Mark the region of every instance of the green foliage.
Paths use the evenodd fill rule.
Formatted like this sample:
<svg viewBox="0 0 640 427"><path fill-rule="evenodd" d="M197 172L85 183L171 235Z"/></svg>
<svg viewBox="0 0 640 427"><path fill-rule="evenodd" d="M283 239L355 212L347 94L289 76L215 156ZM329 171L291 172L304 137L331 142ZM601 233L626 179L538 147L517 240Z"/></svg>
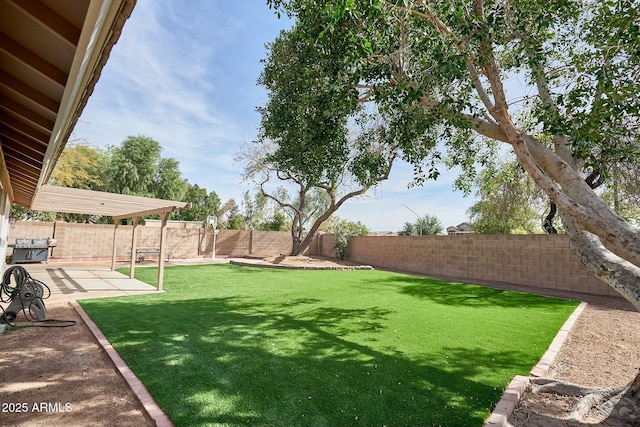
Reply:
<svg viewBox="0 0 640 427"><path fill-rule="evenodd" d="M192 206L188 209L182 209L173 213L173 219L188 221L201 221L203 225L209 215L219 216L221 209L221 203L220 199L215 191L207 192L207 189L199 187L197 184L192 185L188 184L186 192L183 200L191 202Z"/></svg>
<svg viewBox="0 0 640 427"><path fill-rule="evenodd" d="M240 208L234 199L230 199L224 204L220 210L220 213L218 221L218 227L222 229L243 230L247 228L245 222L245 216L241 212Z"/></svg>
<svg viewBox="0 0 640 427"><path fill-rule="evenodd" d="M66 146L56 164L51 176L50 184L58 186L94 190L99 189L103 187L102 176L102 169L105 159L105 153L98 149L94 148L86 142L82 141L73 141Z"/></svg>
<svg viewBox="0 0 640 427"><path fill-rule="evenodd" d="M10 217L19 220L33 220L47 222L52 222L57 220L61 217L59 214L54 212L38 211L31 210L16 204L12 204L10 211Z"/></svg>
<svg viewBox="0 0 640 427"><path fill-rule="evenodd" d="M263 194L278 203L291 219L292 241L292 255L298 254L305 249L322 223L347 200L364 194L369 188L387 178L396 154L397 141L401 136L388 125L390 115L371 113L359 103L359 93L355 76L346 71L339 57L334 57L307 34L304 28L295 27L290 31L283 31L268 47L268 56L258 82L268 90L267 103L258 109L261 115L261 124L258 140L243 155L245 166L245 177L255 183ZM275 179L294 191L291 195L273 188Z"/></svg>
<svg viewBox="0 0 640 427"><path fill-rule="evenodd" d="M109 192L175 200L181 200L184 196L187 189L187 182L181 176L178 163L174 158L161 158L161 145L150 137L140 135L136 137L130 136L118 146L109 146L108 151L108 158L105 169L105 190Z"/></svg>
<svg viewBox="0 0 640 427"><path fill-rule="evenodd" d="M611 206L615 212L629 222L640 225L640 165L637 163L614 163L610 170L609 174L611 178L606 184L602 194L603 199Z"/></svg>
<svg viewBox="0 0 640 427"><path fill-rule="evenodd" d="M409 222L405 222L403 229L398 232L399 235L415 236L416 235L437 235L442 234L444 228L440 220L436 216L428 215L419 218L413 223Z"/></svg>
<svg viewBox="0 0 640 427"><path fill-rule="evenodd" d="M355 222L344 220L340 220L334 224L335 241L336 257L339 259L344 259L348 257L348 249L349 239L354 236L366 236L369 232L366 226L359 222Z"/></svg>
<svg viewBox="0 0 640 427"><path fill-rule="evenodd" d="M596 1L560 0L532 0L472 2L463 3L453 0L389 2L385 1L313 0L268 0L270 7L295 18L294 28L286 35L297 42L278 56L291 63L297 62L300 75L291 90L305 95L322 82L335 82L325 93L332 122L341 123L340 116L353 112L355 101L365 103L388 120L384 133L386 141L393 141L393 152L414 166L416 184L438 176L441 165L461 167L462 173L456 184L465 191L470 191L477 166L484 166L488 141L480 136L516 144L516 134L530 141L542 142L556 150L544 154L550 162L560 157L586 175L593 172L608 180L614 162L638 163L640 149L629 141L637 141L640 133L640 66L639 7L637 0ZM302 159L311 152L325 157L328 147L337 148L330 153L338 158L345 153L344 146L310 138L291 148L290 158ZM508 76L517 76L522 85L506 84ZM297 109L307 108L306 99L297 98ZM508 134L505 130L512 120L516 131ZM281 106L297 117L286 103Z"/></svg>
<svg viewBox="0 0 640 427"><path fill-rule="evenodd" d="M414 223L409 222L405 222L402 229L397 233L400 235L406 236L417 235L418 233Z"/></svg>
<svg viewBox="0 0 640 427"><path fill-rule="evenodd" d="M245 226L244 218L242 214L238 212L232 212L228 217L226 223L226 228L233 230L242 230L246 229L246 224Z"/></svg>
<svg viewBox="0 0 640 427"><path fill-rule="evenodd" d="M157 198L168 200L182 200L186 193L188 184L187 180L182 178L179 168L179 164L174 158L163 158L159 161L155 177L150 187L152 193L156 199Z"/></svg>
<svg viewBox="0 0 640 427"><path fill-rule="evenodd" d="M57 162L50 179L49 184L59 186L92 190L100 190L104 185L102 180L104 163L107 155L101 150L95 148L85 141L72 141L66 146ZM11 208L11 217L20 220L55 221L78 222L104 222L108 220L91 215L51 212L34 211L14 204Z"/></svg>
<svg viewBox="0 0 640 427"><path fill-rule="evenodd" d="M526 375L543 354L564 322L576 307L576 302L379 271L301 271L247 268L230 265L165 267L164 292L150 295L84 300L80 303L176 426L248 425L259 426L477 426L481 426L514 375ZM157 268L137 268L136 278L152 284L157 280Z"/></svg>
<svg viewBox="0 0 640 427"><path fill-rule="evenodd" d="M287 221L287 217L285 214L289 209L284 209L272 199L260 192L256 192L252 197L250 192L246 191L243 196L242 209L243 207L243 222L246 228L250 229L266 231L283 231L290 227L291 221ZM281 195L279 200L286 200L287 195Z"/></svg>
<svg viewBox="0 0 640 427"><path fill-rule="evenodd" d="M243 196L243 206L244 216L243 220L248 229L260 229L265 220L267 203L268 203L268 199L262 193L256 193L252 199L249 191L246 191Z"/></svg>
<svg viewBox="0 0 640 427"><path fill-rule="evenodd" d="M287 229L287 219L284 213L280 211L276 211L271 218L268 219L260 225L260 230L269 231L283 231Z"/></svg>
<svg viewBox="0 0 640 427"><path fill-rule="evenodd" d="M546 199L521 167L516 162L502 162L496 164L496 168L488 168L481 172L476 182L477 190L476 195L481 199L468 209L468 213L473 223L472 228L475 233L490 234L533 233L541 232L541 213L545 206Z"/></svg>
<svg viewBox="0 0 640 427"><path fill-rule="evenodd" d="M136 137L130 136L118 146L109 146L109 159L106 171L106 180L107 190L114 193L153 197L154 187L161 159L161 148L159 143L151 138L140 135Z"/></svg>

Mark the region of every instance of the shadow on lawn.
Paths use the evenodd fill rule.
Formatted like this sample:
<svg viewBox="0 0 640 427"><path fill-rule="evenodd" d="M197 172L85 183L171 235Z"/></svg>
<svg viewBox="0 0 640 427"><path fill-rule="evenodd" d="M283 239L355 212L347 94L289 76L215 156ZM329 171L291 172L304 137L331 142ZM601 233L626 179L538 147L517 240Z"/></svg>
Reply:
<svg viewBox="0 0 640 427"><path fill-rule="evenodd" d="M439 304L455 306L484 307L492 306L509 308L526 307L545 307L562 309L566 308L566 301L558 299L514 291L502 290L480 285L444 281L423 277L403 275L395 275L390 279L375 279L368 282L377 286L392 286L398 288L398 292L421 299L433 301Z"/></svg>
<svg viewBox="0 0 640 427"><path fill-rule="evenodd" d="M176 425L327 426L416 426L420 425L479 426L500 397L504 379L495 379L496 384L484 384L473 379L475 375L492 371L494 367L521 369L530 357L518 352L502 352L498 355L479 349L449 348L450 359L436 355L413 358L379 349L373 344L389 313L384 309L346 309L310 307L316 300L299 299L279 305L268 304L233 297L183 300L168 300L157 298L111 301L87 301L82 304Z"/></svg>

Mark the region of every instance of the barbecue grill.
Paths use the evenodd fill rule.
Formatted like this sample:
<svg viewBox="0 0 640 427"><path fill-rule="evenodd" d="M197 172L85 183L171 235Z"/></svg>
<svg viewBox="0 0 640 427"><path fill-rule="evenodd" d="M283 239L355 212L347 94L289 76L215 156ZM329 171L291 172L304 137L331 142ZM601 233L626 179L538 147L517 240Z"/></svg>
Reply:
<svg viewBox="0 0 640 427"><path fill-rule="evenodd" d="M15 244L7 245L13 248L13 252L9 264L35 262L48 262L48 258L49 248L57 246L57 242L53 239L47 238L17 238Z"/></svg>

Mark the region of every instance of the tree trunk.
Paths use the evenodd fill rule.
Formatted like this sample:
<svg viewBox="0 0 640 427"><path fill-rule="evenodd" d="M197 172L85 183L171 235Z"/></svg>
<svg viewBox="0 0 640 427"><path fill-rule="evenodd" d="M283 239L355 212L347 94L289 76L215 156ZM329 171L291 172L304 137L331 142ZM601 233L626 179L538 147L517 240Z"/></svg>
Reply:
<svg viewBox="0 0 640 427"><path fill-rule="evenodd" d="M640 267L630 262L608 250L598 237L584 230L576 220L564 212L560 211L561 217L569 238L570 247L578 256L587 269L618 292L623 297L634 305L635 309L640 311Z"/></svg>
<svg viewBox="0 0 640 427"><path fill-rule="evenodd" d="M289 256L296 256L300 254L305 249L301 247L301 236L302 232L300 227L296 225L295 218L294 220L291 229L292 244L292 248Z"/></svg>
<svg viewBox="0 0 640 427"><path fill-rule="evenodd" d="M640 311L640 231L613 212L595 192L591 189L580 175L551 150L532 137L520 133L507 115L500 126L513 148L518 160L535 182L550 198L558 206L563 223L570 238L570 246L589 270L600 279L612 287Z"/></svg>
<svg viewBox="0 0 640 427"><path fill-rule="evenodd" d="M614 387L605 387L599 388L587 387L549 378L530 378L531 383L537 386L537 392L550 393L561 395L577 397L579 398L567 419L572 423L581 423L588 413L595 408L607 417L627 422L640 420L640 369L633 381L625 385Z"/></svg>
<svg viewBox="0 0 640 427"><path fill-rule="evenodd" d="M543 229L549 234L558 234L557 229L554 227L553 222L557 212L557 207L555 203L551 201L549 204L550 206L550 210L548 215L546 215L543 221Z"/></svg>

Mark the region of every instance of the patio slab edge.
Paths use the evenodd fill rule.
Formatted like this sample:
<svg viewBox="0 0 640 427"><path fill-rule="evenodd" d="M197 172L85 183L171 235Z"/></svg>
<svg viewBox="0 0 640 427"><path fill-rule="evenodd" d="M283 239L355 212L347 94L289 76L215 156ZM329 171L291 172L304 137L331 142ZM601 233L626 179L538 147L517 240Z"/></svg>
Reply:
<svg viewBox="0 0 640 427"><path fill-rule="evenodd" d="M493 411L487 419L483 427L513 427L508 421L509 418L530 381L528 377L518 375L514 377L505 390L500 400ZM581 302L565 322L557 334L547 350L539 361L530 372L531 377L542 377L547 375L549 370L575 323L586 307L587 302Z"/></svg>
<svg viewBox="0 0 640 427"><path fill-rule="evenodd" d="M118 353L105 336L80 305L75 301L68 302L76 311L85 323L100 345L105 351L140 402L151 419L155 422L157 427L174 427L174 425L168 417L155 401L143 384Z"/></svg>

